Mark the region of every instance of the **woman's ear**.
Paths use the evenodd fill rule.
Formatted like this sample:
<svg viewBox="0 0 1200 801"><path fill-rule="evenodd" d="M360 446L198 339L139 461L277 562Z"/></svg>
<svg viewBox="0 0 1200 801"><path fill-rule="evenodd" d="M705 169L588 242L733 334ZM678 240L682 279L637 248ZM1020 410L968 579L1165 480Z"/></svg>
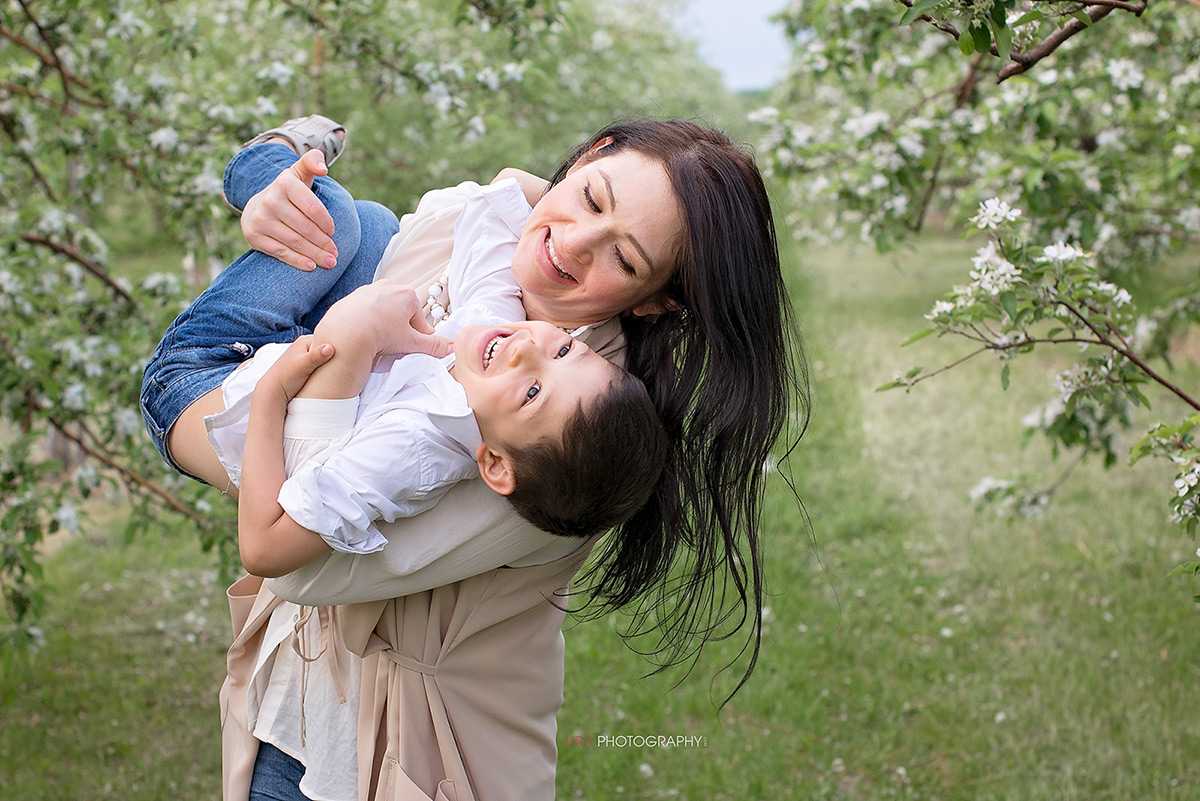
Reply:
<svg viewBox="0 0 1200 801"><path fill-rule="evenodd" d="M594 144L588 151L587 155L590 157L595 157L599 155L599 151L612 144L615 141L613 136L607 136Z"/></svg>
<svg viewBox="0 0 1200 801"><path fill-rule="evenodd" d="M491 449L485 444L480 444L477 448L475 454L481 477L490 488L497 493L504 496L511 495L515 489L515 476L511 461L504 455Z"/></svg>
<svg viewBox="0 0 1200 801"><path fill-rule="evenodd" d="M631 309L634 315L640 317L646 317L681 310L681 305L667 294L666 290L662 290L651 298Z"/></svg>
<svg viewBox="0 0 1200 801"><path fill-rule="evenodd" d="M583 165L592 161L600 156L602 150L610 145L615 141L611 135L600 140L594 144L585 152L581 155L575 161L568 169L567 174L570 174Z"/></svg>

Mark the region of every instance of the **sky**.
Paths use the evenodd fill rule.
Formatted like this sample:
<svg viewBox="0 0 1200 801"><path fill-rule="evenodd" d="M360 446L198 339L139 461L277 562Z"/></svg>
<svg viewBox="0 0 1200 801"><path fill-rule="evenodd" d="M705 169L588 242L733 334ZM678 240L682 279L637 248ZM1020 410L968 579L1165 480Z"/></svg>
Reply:
<svg viewBox="0 0 1200 801"><path fill-rule="evenodd" d="M767 88L782 77L787 63L788 51L782 27L768 22L768 16L787 6L790 0L687 0L677 22L678 30L700 41L700 54L722 73L729 88L738 91Z"/></svg>

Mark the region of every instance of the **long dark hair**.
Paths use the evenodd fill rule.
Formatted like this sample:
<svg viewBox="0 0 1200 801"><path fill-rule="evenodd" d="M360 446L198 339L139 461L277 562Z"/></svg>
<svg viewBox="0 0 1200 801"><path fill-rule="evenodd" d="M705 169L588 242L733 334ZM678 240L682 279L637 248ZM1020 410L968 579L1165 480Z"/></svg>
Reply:
<svg viewBox="0 0 1200 801"><path fill-rule="evenodd" d="M644 382L670 438L671 449L659 485L647 505L601 543L583 579L588 598L584 613L592 616L630 605L633 618L627 636L656 632L659 644L645 653L656 658L660 669L695 659L706 641L728 637L750 622L748 666L730 696L744 685L755 665L760 647L764 584L759 524L766 467L777 444L789 452L808 423L809 395L806 362L783 277L769 197L753 157L720 132L686 121L637 120L614 123L573 153L550 181L557 184L576 161L633 150L664 165L679 204L685 227L667 293L680 309L652 317L623 316L627 369ZM787 429L789 442L778 442Z"/></svg>

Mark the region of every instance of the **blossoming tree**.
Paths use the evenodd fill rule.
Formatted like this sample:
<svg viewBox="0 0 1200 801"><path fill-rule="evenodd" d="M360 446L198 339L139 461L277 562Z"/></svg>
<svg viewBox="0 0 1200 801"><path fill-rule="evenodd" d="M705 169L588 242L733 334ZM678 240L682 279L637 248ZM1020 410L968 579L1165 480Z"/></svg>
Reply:
<svg viewBox="0 0 1200 801"><path fill-rule="evenodd" d="M86 500L98 495L129 506L128 532L182 525L199 531L203 544L235 557L233 504L167 470L143 433L138 404L141 371L160 333L210 277L204 267L225 264L239 251L237 226L220 202L221 169L237 143L295 113L318 110L349 123L353 150L336 168L357 193L404 210L425 190L469 178L485 180L507 164L544 171L583 136L622 113L684 114L705 106L712 81L694 82L696 74L712 74L663 21L663 3L612 4L582 0L412 0L390 3L324 0L182 0L5 0L0 3L0 510L0 584L10 624L0 628L0 644L36 639L41 545L46 534L78 526ZM127 264L148 242L169 256L153 270Z"/></svg>
<svg viewBox="0 0 1200 801"><path fill-rule="evenodd" d="M1130 412L1137 405L1149 406L1150 386L1184 402L1188 415L1150 430L1134 449L1133 459L1153 453L1171 458L1179 468L1170 506L1175 519L1194 531L1200 512L1200 450L1191 434L1200 421L1200 394L1174 384L1166 363L1176 334L1199 318L1200 296L1192 272L1165 303L1139 309L1125 287L1186 247L1200 232L1200 4L1194 0L1051 2L1047 0L805 0L780 16L795 44L791 74L770 108L758 110L773 172L785 181L795 199L792 226L801 237L819 240L854 236L887 250L918 231L935 215L970 221L988 237L957 285L926 314L929 324L909 341L931 334L954 335L972 343L961 359L943 368L900 373L887 387L909 387L985 351L1000 356L1001 381L1007 387L1010 359L1053 344L1083 348L1077 363L1054 376L1048 402L1025 417L1025 425L1048 436L1056 449L1118 461L1117 433L1132 426ZM1049 490L990 479L972 493L1014 511L1035 512L1045 504Z"/></svg>

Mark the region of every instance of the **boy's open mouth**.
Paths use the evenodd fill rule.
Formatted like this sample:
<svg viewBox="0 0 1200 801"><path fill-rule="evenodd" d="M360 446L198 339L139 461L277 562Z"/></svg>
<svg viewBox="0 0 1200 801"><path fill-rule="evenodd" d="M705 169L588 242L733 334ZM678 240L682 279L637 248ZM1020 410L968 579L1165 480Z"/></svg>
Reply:
<svg viewBox="0 0 1200 801"><path fill-rule="evenodd" d="M484 349L482 361L483 371L487 370L499 345L512 334L509 333L499 333L490 340Z"/></svg>

